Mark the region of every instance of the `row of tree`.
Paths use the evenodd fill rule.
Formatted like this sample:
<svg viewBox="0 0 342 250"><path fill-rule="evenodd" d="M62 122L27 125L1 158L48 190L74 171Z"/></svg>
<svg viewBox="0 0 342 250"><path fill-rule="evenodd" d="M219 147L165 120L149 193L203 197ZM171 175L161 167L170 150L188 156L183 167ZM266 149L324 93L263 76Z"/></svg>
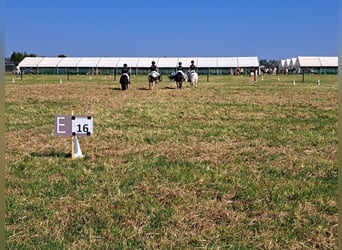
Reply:
<svg viewBox="0 0 342 250"><path fill-rule="evenodd" d="M36 57L36 54L30 53L32 54L29 54L25 52L21 53L23 52L14 52L11 54L10 61L14 62L18 64L20 62L26 57Z"/></svg>
<svg viewBox="0 0 342 250"><path fill-rule="evenodd" d="M26 57L36 57L36 54L32 53L22 52L13 52L10 57L9 60L18 64L19 63ZM61 54L59 55L57 56L59 57L66 57L65 55Z"/></svg>
<svg viewBox="0 0 342 250"><path fill-rule="evenodd" d="M277 60L272 60L260 59L259 61L259 65L262 66L266 67L264 68L269 68L271 69L279 67L279 61Z"/></svg>

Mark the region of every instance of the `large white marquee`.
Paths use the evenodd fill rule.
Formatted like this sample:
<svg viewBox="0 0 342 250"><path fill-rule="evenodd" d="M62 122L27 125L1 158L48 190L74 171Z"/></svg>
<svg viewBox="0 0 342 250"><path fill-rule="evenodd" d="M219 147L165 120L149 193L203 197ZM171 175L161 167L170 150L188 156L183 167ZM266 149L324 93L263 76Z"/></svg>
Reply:
<svg viewBox="0 0 342 250"><path fill-rule="evenodd" d="M159 68L173 68L177 67L179 62L182 62L183 67L189 67L191 61L194 60L195 64L198 68L218 68L259 67L259 61L257 57L66 57L62 58L56 57L26 57L19 63L19 67L24 68L42 68L46 67L53 68L71 67L78 68L120 68L126 63L128 67L141 68L149 68L154 60Z"/></svg>

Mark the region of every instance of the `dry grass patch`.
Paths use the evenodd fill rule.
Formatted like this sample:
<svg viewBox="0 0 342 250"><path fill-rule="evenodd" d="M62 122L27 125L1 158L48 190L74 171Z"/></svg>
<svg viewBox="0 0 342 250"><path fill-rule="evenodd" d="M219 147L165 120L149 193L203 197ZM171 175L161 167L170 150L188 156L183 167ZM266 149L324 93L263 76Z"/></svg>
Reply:
<svg viewBox="0 0 342 250"><path fill-rule="evenodd" d="M154 92L147 90L146 76L135 76L127 92L119 90L119 84L111 78L75 76L59 85L57 76L28 76L12 85L8 78L6 88L6 224L8 248L34 248L38 245L47 249L95 249L174 249L204 248L269 249L337 249L337 243L337 76L321 76L322 86L315 85L315 76L306 76L306 83L292 85L292 76L282 76L280 82L274 77L265 77L265 81L249 85L247 77L211 76L209 83L202 78L198 88L187 87L178 91L169 82L160 82ZM79 140L85 158L75 161L71 160L71 138L53 137L54 116L58 114L71 114L72 110L76 114L88 114L94 117L94 135Z"/></svg>

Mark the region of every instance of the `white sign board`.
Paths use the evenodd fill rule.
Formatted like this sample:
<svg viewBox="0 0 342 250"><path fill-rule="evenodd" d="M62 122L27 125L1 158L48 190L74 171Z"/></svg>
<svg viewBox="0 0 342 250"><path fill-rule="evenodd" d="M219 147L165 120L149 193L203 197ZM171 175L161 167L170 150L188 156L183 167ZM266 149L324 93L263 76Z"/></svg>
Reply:
<svg viewBox="0 0 342 250"><path fill-rule="evenodd" d="M82 116L58 115L56 116L55 117L55 135L58 136L88 136L93 134L93 118L90 116Z"/></svg>
<svg viewBox="0 0 342 250"><path fill-rule="evenodd" d="M93 134L93 120L91 116L72 116L71 119L72 126L71 124L72 135L83 136L87 136Z"/></svg>

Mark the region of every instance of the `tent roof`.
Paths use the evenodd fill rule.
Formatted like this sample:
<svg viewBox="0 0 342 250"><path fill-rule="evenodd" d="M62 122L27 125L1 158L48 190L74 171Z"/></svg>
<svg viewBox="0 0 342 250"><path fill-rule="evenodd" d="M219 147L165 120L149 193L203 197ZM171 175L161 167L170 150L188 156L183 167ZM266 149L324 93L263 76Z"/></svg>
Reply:
<svg viewBox="0 0 342 250"><path fill-rule="evenodd" d="M259 62L257 57L238 57L238 66L241 67L259 67Z"/></svg>
<svg viewBox="0 0 342 250"><path fill-rule="evenodd" d="M301 67L320 67L321 65L319 58L319 57L300 56L298 56L298 65Z"/></svg>
<svg viewBox="0 0 342 250"><path fill-rule="evenodd" d="M279 63L279 67L282 68L283 68L285 64L285 60L280 60Z"/></svg>
<svg viewBox="0 0 342 250"><path fill-rule="evenodd" d="M257 57L158 57L93 57L66 57L62 58L54 57L27 57L18 65L21 67L108 67L106 68L122 67L126 63L130 67L134 67L147 68L151 66L151 62L154 60L159 68L175 68L178 66L178 62L182 62L183 67L189 67L193 59L197 67L202 68L231 67L259 67L259 62Z"/></svg>
<svg viewBox="0 0 342 250"><path fill-rule="evenodd" d="M82 58L76 57L67 57L62 59L58 65L58 67L77 67L78 64L81 59Z"/></svg>
<svg viewBox="0 0 342 250"><path fill-rule="evenodd" d="M338 67L338 57L319 57L321 64L324 67Z"/></svg>
<svg viewBox="0 0 342 250"><path fill-rule="evenodd" d="M139 59L140 58L132 57L121 57L117 65L117 67L123 67L124 64L127 64L128 67L136 67L138 63Z"/></svg>
<svg viewBox="0 0 342 250"><path fill-rule="evenodd" d="M82 57L80 61L78 62L77 67L97 67L97 65L101 58L97 57Z"/></svg>
<svg viewBox="0 0 342 250"><path fill-rule="evenodd" d="M165 68L175 68L177 66L178 58L176 57L161 57L163 58L159 58L158 63L158 67L160 68L164 67Z"/></svg>
<svg viewBox="0 0 342 250"><path fill-rule="evenodd" d="M38 67L39 62L40 62L44 59L41 57L26 57L19 63L19 67Z"/></svg>
<svg viewBox="0 0 342 250"><path fill-rule="evenodd" d="M215 68L217 67L217 57L199 57L198 59L198 63L197 67Z"/></svg>
<svg viewBox="0 0 342 250"><path fill-rule="evenodd" d="M146 68L151 66L152 65L152 61L155 61L156 65L159 66L158 63L158 58L156 57L142 57L144 58L140 58L137 64L137 67L142 67Z"/></svg>
<svg viewBox="0 0 342 250"><path fill-rule="evenodd" d="M238 58L236 57L219 57L217 62L217 66L220 67L238 67Z"/></svg>
<svg viewBox="0 0 342 250"><path fill-rule="evenodd" d="M97 65L97 67L110 68L115 67L117 66L120 59L121 58L115 57L105 57L100 59Z"/></svg>
<svg viewBox="0 0 342 250"><path fill-rule="evenodd" d="M45 57L39 62L38 67L57 67L61 60L63 60L63 58L59 57Z"/></svg>

